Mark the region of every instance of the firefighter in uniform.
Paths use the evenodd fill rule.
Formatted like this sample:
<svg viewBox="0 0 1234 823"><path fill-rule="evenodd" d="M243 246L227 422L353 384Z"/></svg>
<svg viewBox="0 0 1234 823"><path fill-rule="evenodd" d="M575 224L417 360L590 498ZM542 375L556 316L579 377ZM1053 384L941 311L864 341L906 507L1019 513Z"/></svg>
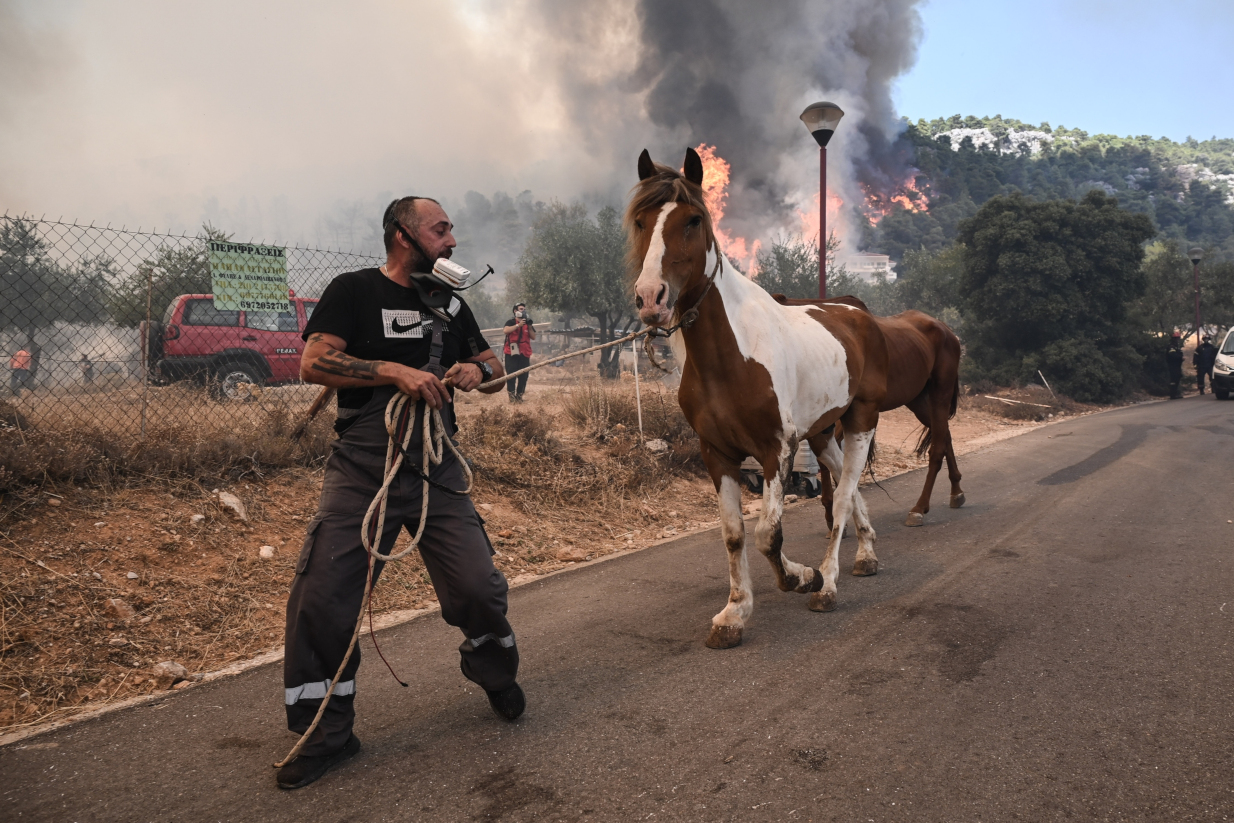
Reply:
<svg viewBox="0 0 1234 823"><path fill-rule="evenodd" d="M1193 365L1196 371L1197 384L1200 396L1205 393L1205 379L1207 378L1210 386L1217 353L1217 348L1211 343L1211 336L1204 335L1202 341L1193 354Z"/></svg>
<svg viewBox="0 0 1234 823"><path fill-rule="evenodd" d="M380 552L389 553L401 527L414 534L421 512L422 403L440 410L449 435L455 433L452 390L470 391L504 372L465 303L450 290L437 288L426 276L438 258L449 258L454 247L453 227L441 206L429 198L405 197L390 204L383 219L386 266L343 274L330 282L305 329L301 379L338 389L337 438L326 466L318 512L311 521L296 567L287 607L284 674L287 727L300 734L308 729L347 651L363 596L370 557L360 542L363 516L382 483L387 442L383 411L398 390L416 400L415 431L399 476L391 483ZM466 488L463 470L449 449L443 449L443 463L431 469L428 515L419 549L439 601L443 618L464 633L460 650L462 674L485 690L494 711L504 719L514 721L524 711L524 694L516 682L519 656L507 613L507 581L491 560L493 551L470 497L450 491ZM355 649L320 722L300 755L279 770L276 783L287 790L307 785L360 749L352 728L360 648ZM374 564L374 584L383 563Z"/></svg>

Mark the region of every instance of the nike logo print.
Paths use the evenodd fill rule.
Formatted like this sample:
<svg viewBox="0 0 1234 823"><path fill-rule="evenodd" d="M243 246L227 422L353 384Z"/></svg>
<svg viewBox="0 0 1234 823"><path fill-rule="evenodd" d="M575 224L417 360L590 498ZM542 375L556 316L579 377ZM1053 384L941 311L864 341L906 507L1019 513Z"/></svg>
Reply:
<svg viewBox="0 0 1234 823"><path fill-rule="evenodd" d="M420 325L419 323L413 323L406 325L402 325L397 320L391 319L391 331L397 334L402 334L410 331Z"/></svg>

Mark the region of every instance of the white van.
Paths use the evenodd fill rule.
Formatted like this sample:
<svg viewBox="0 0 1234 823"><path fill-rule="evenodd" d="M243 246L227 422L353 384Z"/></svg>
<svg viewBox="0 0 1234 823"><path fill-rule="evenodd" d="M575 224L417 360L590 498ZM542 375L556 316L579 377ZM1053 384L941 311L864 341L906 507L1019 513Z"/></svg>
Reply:
<svg viewBox="0 0 1234 823"><path fill-rule="evenodd" d="M1227 332L1215 358L1212 375L1212 390L1218 400L1227 400L1234 389L1234 327Z"/></svg>

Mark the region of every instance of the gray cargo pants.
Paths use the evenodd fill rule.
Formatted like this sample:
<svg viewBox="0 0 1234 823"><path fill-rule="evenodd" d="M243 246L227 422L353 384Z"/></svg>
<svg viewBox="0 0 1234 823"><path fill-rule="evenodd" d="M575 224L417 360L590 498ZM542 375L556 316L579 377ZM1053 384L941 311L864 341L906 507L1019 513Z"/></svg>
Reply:
<svg viewBox="0 0 1234 823"><path fill-rule="evenodd" d="M379 390L336 444L326 467L319 509L310 524L296 568L287 608L284 670L285 702L289 729L302 734L310 725L349 645L361 603L369 558L361 543L361 526L365 512L382 481L386 435L381 415L392 392ZM492 548L470 498L430 487L428 518L419 549L435 590L446 622L461 629L465 638L460 648L462 674L487 691L500 691L515 682L519 660L513 632L506 618L508 583L492 561ZM354 722L355 680L361 657L357 647L343 672L321 722L301 753L308 755L330 754L346 743ZM403 527L414 533L420 517L422 480L405 468L391 485L380 549L388 554ZM452 489L464 489L465 477L457 461L447 448L442 465L433 468L430 479ZM407 452L419 461L421 443L418 429ZM374 567L375 584L384 563Z"/></svg>

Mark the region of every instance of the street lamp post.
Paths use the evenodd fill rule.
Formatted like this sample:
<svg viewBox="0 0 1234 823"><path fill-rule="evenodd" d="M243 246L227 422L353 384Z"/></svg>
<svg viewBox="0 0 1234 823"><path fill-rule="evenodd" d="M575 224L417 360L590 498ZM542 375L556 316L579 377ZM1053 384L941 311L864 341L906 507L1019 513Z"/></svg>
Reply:
<svg viewBox="0 0 1234 823"><path fill-rule="evenodd" d="M826 171L827 167L826 154L826 147L844 113L837 105L829 102L818 102L807 107L800 116L820 147L820 208L819 253L819 299L826 299L826 257L827 245L826 222Z"/></svg>
<svg viewBox="0 0 1234 823"><path fill-rule="evenodd" d="M1203 257L1203 249L1200 247L1194 247L1189 250L1188 256L1193 264L1195 314L1196 345L1198 346L1201 338L1200 289L1198 275L1198 267Z"/></svg>

